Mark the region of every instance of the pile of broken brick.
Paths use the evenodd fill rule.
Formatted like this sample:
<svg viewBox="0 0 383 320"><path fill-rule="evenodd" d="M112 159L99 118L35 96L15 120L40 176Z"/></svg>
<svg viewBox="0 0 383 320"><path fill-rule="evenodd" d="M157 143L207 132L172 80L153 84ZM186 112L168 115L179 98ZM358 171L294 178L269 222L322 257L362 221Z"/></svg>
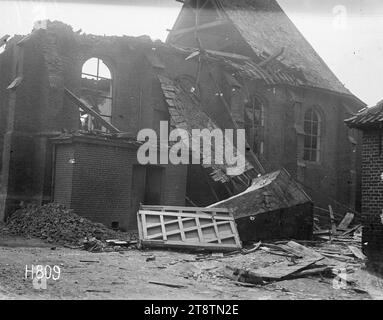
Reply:
<svg viewBox="0 0 383 320"><path fill-rule="evenodd" d="M51 203L41 206L30 204L16 211L7 221L6 226L6 230L9 234L14 235L40 238L49 243L62 245L66 247L84 249L92 252L113 251L121 251L127 249L130 245L134 244L129 234L116 231L108 228L102 224L93 222L83 217L77 215L62 205L54 203ZM117 240L109 240L111 239L119 239Z"/></svg>

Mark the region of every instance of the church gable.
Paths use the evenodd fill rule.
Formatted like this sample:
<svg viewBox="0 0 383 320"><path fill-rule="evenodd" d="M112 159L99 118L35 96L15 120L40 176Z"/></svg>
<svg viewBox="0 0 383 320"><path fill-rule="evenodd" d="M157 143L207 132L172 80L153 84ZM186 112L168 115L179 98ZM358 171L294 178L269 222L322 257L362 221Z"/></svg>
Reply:
<svg viewBox="0 0 383 320"><path fill-rule="evenodd" d="M303 73L309 86L328 90L347 95L352 95L338 79L290 20L275 0L190 0L184 2L184 6L174 26L168 37L167 42L178 46L198 48L199 42L204 49L216 50L244 55L249 57L257 63L272 58L277 59L287 66Z"/></svg>

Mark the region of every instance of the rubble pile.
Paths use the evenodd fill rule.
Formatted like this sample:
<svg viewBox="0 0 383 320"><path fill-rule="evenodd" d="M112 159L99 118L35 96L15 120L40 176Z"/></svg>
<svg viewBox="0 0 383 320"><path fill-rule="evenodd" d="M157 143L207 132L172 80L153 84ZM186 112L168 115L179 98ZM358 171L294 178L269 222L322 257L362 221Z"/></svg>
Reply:
<svg viewBox="0 0 383 320"><path fill-rule="evenodd" d="M74 213L61 204L51 203L41 206L33 205L29 205L16 211L7 222L7 228L10 234L17 235L37 237L45 240L50 243L55 243L63 245L82 247L87 250L94 248L94 244L97 243L97 251L103 251L108 246L107 239L126 239L128 236L108 228L102 224L93 222Z"/></svg>

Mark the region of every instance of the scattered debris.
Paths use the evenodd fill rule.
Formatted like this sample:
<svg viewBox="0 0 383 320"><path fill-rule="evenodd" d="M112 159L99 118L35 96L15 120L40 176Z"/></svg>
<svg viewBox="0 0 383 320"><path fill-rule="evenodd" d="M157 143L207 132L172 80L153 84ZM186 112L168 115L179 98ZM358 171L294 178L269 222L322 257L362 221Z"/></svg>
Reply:
<svg viewBox="0 0 383 320"><path fill-rule="evenodd" d="M347 230L343 233L340 235L345 236L351 233L356 231L363 226L359 224L359 225L354 226L354 227Z"/></svg>
<svg viewBox="0 0 383 320"><path fill-rule="evenodd" d="M259 249L262 243L260 240L259 242L255 244L252 248L248 249L244 248L241 249L241 253L244 254L248 254L254 252Z"/></svg>
<svg viewBox="0 0 383 320"><path fill-rule="evenodd" d="M222 252L217 252L219 253L213 253L210 255L214 258L220 258L224 257L224 256Z"/></svg>
<svg viewBox="0 0 383 320"><path fill-rule="evenodd" d="M262 246L261 245L260 250L261 250L274 255L282 256L292 258L296 258L296 256L292 254L284 252L283 250L275 249L276 248L272 249L268 247Z"/></svg>
<svg viewBox="0 0 383 320"><path fill-rule="evenodd" d="M153 281L149 281L149 283L159 285L175 288L185 288L188 286L177 284L169 283L161 282Z"/></svg>
<svg viewBox="0 0 383 320"><path fill-rule="evenodd" d="M298 256L299 255L301 255L301 257L314 258L320 259L324 257L319 253L316 251L312 249L302 245L298 243L293 241L289 241L285 246L281 245L285 248L294 254Z"/></svg>
<svg viewBox="0 0 383 320"><path fill-rule="evenodd" d="M107 244L99 240L94 237L89 237L91 238L85 238L83 241L83 248L88 251L93 252L100 252L105 251L106 247L107 249Z"/></svg>
<svg viewBox="0 0 383 320"><path fill-rule="evenodd" d="M313 268L305 270L304 270L291 274L284 279L293 279L298 278L311 276L318 275L331 275L333 271L333 267L329 266L325 266L323 267Z"/></svg>
<svg viewBox="0 0 383 320"><path fill-rule="evenodd" d="M119 246L128 246L134 243L132 242L134 241L125 241L113 239L108 239L110 240L105 240L106 243L110 245ZM136 240L135 243L137 243Z"/></svg>
<svg viewBox="0 0 383 320"><path fill-rule="evenodd" d="M273 281L285 279L288 276L295 272L299 271L308 267L320 260L321 259L312 259L308 260L303 260L296 263L284 262L279 263L263 268L253 269L247 271L247 276L252 279L255 278L259 283L259 279L266 281Z"/></svg>
<svg viewBox="0 0 383 320"><path fill-rule="evenodd" d="M213 251L232 251L241 248L241 245L233 216L228 209L210 208L163 206L142 206L137 215L138 219L138 225L141 247L168 247L196 249L203 249Z"/></svg>
<svg viewBox="0 0 383 320"><path fill-rule="evenodd" d="M348 247L353 254L358 258L365 261L366 257L359 248L358 248L354 246L349 245Z"/></svg>
<svg viewBox="0 0 383 320"><path fill-rule="evenodd" d="M157 260L155 259L157 258L153 255L150 256L146 258L146 262L153 261Z"/></svg>
<svg viewBox="0 0 383 320"><path fill-rule="evenodd" d="M263 285L274 282L313 276L330 277L339 276L339 270L345 270L341 272L353 273L358 266L360 267L360 262L364 256L360 249L355 246L346 245L342 243L336 244L330 242L308 241L314 247L307 247L295 241L280 241L272 243L263 243L262 246L258 243L254 246L269 253L286 257L289 260L281 261L256 268L250 264L246 267L226 266L223 272L224 276L232 280L238 285L242 283L256 285ZM356 285L350 282L353 289ZM358 262L354 257L358 257Z"/></svg>

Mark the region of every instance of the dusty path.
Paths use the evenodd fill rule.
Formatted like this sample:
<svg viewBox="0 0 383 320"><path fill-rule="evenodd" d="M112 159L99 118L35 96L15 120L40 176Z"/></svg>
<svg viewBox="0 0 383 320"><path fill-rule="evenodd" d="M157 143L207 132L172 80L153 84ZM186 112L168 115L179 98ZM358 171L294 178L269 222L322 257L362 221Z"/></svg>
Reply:
<svg viewBox="0 0 383 320"><path fill-rule="evenodd" d="M254 288L239 286L226 278L222 274L222 268L226 265L242 265L263 266L285 259L263 252L255 252L246 256L238 255L210 260L196 260L196 255L169 251L145 251L131 250L120 253L116 252L104 253L91 253L84 251L58 247L53 250L40 240L0 239L0 299L370 299L369 295L349 289L333 289L332 279L306 278L285 281ZM25 266L42 265L59 266L61 271L60 279L56 281L48 280L46 290L34 289L31 279L25 279ZM173 288L150 283L150 281L164 282L185 286L180 288ZM155 256L155 261L146 261L148 256Z"/></svg>

